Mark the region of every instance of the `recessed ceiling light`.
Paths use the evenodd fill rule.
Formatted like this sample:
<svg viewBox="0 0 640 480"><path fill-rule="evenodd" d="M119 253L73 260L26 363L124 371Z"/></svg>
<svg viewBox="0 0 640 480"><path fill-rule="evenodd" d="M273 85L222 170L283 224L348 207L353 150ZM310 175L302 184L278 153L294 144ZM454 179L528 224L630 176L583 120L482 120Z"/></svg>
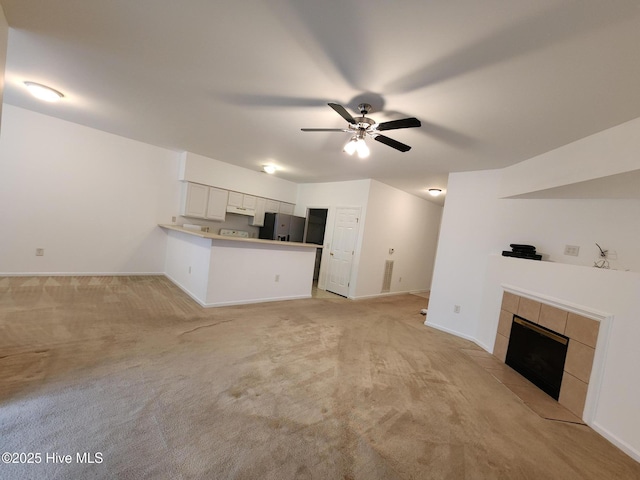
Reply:
<svg viewBox="0 0 640 480"><path fill-rule="evenodd" d="M429 188L428 191L430 195L435 197L439 196L442 192L442 190L437 188Z"/></svg>
<svg viewBox="0 0 640 480"><path fill-rule="evenodd" d="M59 100L65 96L60 92L47 86L33 82L25 81L24 83L34 97L49 102L55 102Z"/></svg>
<svg viewBox="0 0 640 480"><path fill-rule="evenodd" d="M263 165L262 167L264 172L269 174L273 174L277 171L277 167L274 165L269 164L267 165Z"/></svg>

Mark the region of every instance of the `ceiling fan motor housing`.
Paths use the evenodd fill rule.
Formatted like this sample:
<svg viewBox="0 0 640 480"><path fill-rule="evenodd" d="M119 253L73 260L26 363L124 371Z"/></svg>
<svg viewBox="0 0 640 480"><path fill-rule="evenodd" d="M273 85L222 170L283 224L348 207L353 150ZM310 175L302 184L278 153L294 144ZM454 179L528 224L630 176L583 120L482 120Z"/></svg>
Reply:
<svg viewBox="0 0 640 480"><path fill-rule="evenodd" d="M370 104L364 103L362 103L358 105L358 109L363 116L367 114L371 111L372 108Z"/></svg>

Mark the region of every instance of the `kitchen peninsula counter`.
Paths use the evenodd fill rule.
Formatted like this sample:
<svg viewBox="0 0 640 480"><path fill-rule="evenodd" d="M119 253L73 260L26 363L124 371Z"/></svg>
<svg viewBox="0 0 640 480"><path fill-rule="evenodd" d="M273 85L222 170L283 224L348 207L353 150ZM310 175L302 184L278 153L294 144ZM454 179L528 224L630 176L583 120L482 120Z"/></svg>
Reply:
<svg viewBox="0 0 640 480"><path fill-rule="evenodd" d="M177 225L173 225L161 224L160 227L169 230L173 230L205 238L209 238L213 240L228 240L244 242L248 242L266 244L272 244L280 246L296 246L315 249L322 248L322 245L298 242L286 242L275 240L268 240L255 238L237 237L221 235L213 233L187 229Z"/></svg>
<svg viewBox="0 0 640 480"><path fill-rule="evenodd" d="M209 307L306 298L311 298L311 293L316 252L318 245L295 242L287 242L249 238L224 236L212 233L186 229L176 225L158 225L167 233L167 250L165 270L167 277L202 306Z"/></svg>

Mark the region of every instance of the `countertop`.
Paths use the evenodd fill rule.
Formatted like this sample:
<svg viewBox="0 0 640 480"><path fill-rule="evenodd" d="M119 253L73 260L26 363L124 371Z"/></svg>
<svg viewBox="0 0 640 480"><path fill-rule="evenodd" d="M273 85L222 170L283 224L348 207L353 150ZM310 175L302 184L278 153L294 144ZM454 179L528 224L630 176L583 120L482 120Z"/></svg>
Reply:
<svg viewBox="0 0 640 480"><path fill-rule="evenodd" d="M322 245L298 242L286 242L274 240L267 240L263 239L225 236L213 233L193 230L183 228L178 225L159 224L160 227L168 230L172 230L204 238L215 240L220 240L244 242L264 244L271 244L281 246L301 247L312 248L322 248Z"/></svg>

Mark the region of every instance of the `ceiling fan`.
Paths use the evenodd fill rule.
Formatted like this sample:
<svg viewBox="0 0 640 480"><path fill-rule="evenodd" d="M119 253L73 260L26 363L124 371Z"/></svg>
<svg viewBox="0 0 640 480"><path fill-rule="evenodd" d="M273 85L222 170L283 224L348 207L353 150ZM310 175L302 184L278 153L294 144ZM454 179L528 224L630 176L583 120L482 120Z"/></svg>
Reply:
<svg viewBox="0 0 640 480"><path fill-rule="evenodd" d="M410 151L411 147L379 133L381 131L406 128L420 127L421 123L418 119L413 117L385 122L377 124L373 119L365 117L371 110L371 105L364 103L357 105L362 117L353 118L343 106L335 103L327 103L332 108L348 122L347 128L341 129L301 128L301 130L307 132L343 132L350 133L352 136L349 142L345 145L344 150L347 154L352 155L357 151L360 158L366 158L369 154L369 148L363 140L368 136L379 142L391 147L402 152Z"/></svg>

